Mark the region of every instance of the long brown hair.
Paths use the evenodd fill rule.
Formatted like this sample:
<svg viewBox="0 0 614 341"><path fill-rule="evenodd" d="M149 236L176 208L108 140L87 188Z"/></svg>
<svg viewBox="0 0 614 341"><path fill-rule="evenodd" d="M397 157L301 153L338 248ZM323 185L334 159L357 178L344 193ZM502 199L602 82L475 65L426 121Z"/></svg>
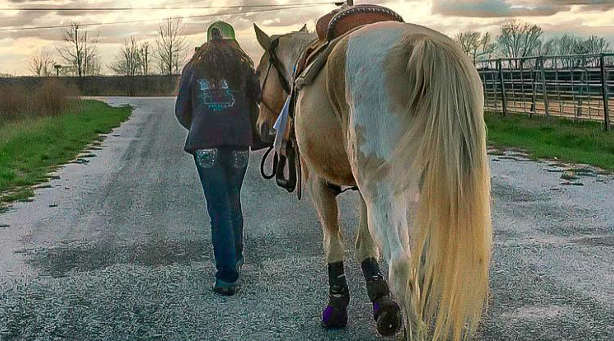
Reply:
<svg viewBox="0 0 614 341"><path fill-rule="evenodd" d="M217 81L226 80L232 88L242 90L248 76L254 73L254 64L252 60L241 48L235 40L228 40L214 39L200 46L195 53L190 62L199 77L212 81Z"/></svg>

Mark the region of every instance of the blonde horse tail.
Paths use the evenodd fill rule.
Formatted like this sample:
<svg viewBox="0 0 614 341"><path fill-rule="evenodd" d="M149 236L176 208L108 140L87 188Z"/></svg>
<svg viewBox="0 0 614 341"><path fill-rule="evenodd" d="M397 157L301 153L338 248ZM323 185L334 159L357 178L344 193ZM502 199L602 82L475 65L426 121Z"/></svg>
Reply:
<svg viewBox="0 0 614 341"><path fill-rule="evenodd" d="M443 37L411 39L407 38L409 56L407 67L410 93L408 97L406 119L410 129L399 142L397 157L396 177L404 188L408 187L412 178L419 176L419 192L412 232L412 276L406 294L406 305L434 340L460 340L472 335L477 327L488 300L488 280L492 238L490 215L490 179L486 147L486 130L483 118L483 94L480 80L474 65L453 42ZM412 174L408 174L408 165L412 166Z"/></svg>

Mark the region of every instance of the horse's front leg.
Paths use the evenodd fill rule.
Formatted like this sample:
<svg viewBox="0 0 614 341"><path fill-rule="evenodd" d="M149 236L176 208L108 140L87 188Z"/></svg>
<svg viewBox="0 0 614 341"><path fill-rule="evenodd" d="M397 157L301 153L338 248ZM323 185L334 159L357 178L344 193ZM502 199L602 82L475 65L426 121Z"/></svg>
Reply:
<svg viewBox="0 0 614 341"><path fill-rule="evenodd" d="M329 302L322 315L322 325L326 328L344 328L347 324L347 308L350 297L343 266L344 246L338 220L338 209L335 189L331 188L323 179L317 178L314 173L312 181L310 181L312 198L323 228L324 242L324 248L328 265L329 287Z"/></svg>
<svg viewBox="0 0 614 341"><path fill-rule="evenodd" d="M379 257L377 246L368 228L367 217L367 207L361 195L360 206L360 223L355 244L357 260L361 265L362 271L366 281L367 292L373 306L373 314L377 324L377 329L380 334L384 336L390 336L395 334L399 329L402 323L401 311L399 305L392 300L388 285L384 277L381 273L379 265L377 260Z"/></svg>

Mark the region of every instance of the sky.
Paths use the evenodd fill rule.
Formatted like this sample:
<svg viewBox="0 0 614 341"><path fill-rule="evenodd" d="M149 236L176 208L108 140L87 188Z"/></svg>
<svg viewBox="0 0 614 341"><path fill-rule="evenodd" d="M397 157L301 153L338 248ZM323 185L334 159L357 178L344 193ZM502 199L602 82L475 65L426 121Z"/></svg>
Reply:
<svg viewBox="0 0 614 341"><path fill-rule="evenodd" d="M251 23L256 23L269 34L278 34L295 30L306 24L312 29L317 18L333 9L335 5L316 5L309 7L261 12L264 8L220 9L193 8L197 6L222 6L274 4L321 3L327 0L227 0L193 1L183 0L95 1L73 0L0 0L0 74L29 75L28 62L34 54L46 53L57 56L57 48L65 45L62 28L34 30L23 30L28 27L41 26L68 25L73 22L88 23L131 21L130 23L88 27L89 35L98 38L97 51L105 73L110 72L107 66L113 63L125 40L133 36L140 41L154 41L160 24L165 18L184 16L184 34L190 45L195 46L202 44L208 24L216 20L225 20L235 27L239 43L257 62L262 53L256 41ZM501 24L513 18L543 27L545 39L558 36L564 33L572 33L582 36L594 34L605 37L614 48L614 0L404 0L378 1L354 0L355 4L370 3L387 6L403 16L405 21L426 26L452 36L459 32L470 31L490 32L497 35ZM96 12L72 12L50 11L36 12L7 10L15 7L86 7L91 8L126 7L163 7L167 9L159 10L104 11ZM236 14L240 11L252 13Z"/></svg>

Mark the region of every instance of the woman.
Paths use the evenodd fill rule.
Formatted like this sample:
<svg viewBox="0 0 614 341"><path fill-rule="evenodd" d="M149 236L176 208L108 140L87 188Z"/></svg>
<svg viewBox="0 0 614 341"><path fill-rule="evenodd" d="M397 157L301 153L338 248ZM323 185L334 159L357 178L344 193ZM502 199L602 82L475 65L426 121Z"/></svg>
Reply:
<svg viewBox="0 0 614 341"><path fill-rule="evenodd" d="M176 118L189 132L184 148L186 152L193 154L206 199L208 213L211 220L212 240L217 271L213 292L224 295L233 295L238 287L239 271L243 261L243 221L240 198L240 192L248 164L249 152L253 137L250 111L257 107L256 103L259 96L259 84L254 73L253 62L245 53L234 38L234 30L228 23L217 22L208 27L207 42L196 51L193 57L183 70L175 110Z"/></svg>

